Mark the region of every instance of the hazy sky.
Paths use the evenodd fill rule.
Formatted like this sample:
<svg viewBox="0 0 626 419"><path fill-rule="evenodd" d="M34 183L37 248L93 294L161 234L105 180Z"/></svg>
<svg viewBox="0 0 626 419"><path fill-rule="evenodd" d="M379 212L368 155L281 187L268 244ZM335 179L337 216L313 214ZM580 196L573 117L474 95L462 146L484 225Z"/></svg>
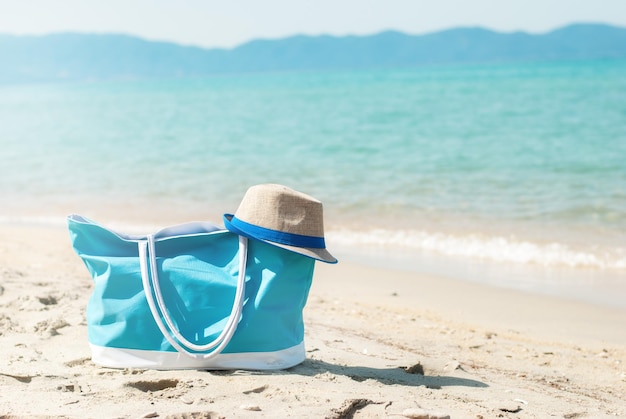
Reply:
<svg viewBox="0 0 626 419"><path fill-rule="evenodd" d="M232 47L256 38L279 38L296 34L362 35L392 29L414 34L420 34L457 26L480 26L501 31L514 31L543 32L574 22L603 22L626 27L626 0L353 0L221 0L0 0L0 33L25 34L38 34L63 31L125 33L149 39L170 41L207 47Z"/></svg>

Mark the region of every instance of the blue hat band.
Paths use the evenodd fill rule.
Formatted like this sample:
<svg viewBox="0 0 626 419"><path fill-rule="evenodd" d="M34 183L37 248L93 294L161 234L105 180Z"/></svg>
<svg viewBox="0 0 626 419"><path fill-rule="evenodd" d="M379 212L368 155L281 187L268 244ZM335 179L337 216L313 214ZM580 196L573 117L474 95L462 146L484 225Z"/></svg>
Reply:
<svg viewBox="0 0 626 419"><path fill-rule="evenodd" d="M233 216L230 220L230 224L234 227L244 232L254 238L260 239L287 245L306 248L325 248L325 241L323 237L308 236L291 233L283 232L262 227L245 222Z"/></svg>

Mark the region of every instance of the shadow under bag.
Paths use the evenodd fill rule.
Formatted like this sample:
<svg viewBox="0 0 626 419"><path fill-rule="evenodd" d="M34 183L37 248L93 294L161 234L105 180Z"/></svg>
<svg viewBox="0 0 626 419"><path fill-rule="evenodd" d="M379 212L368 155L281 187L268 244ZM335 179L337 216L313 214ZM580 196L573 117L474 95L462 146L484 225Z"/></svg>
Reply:
<svg viewBox="0 0 626 419"><path fill-rule="evenodd" d="M249 240L209 223L188 223L166 228L150 235L136 236L117 233L79 215L70 215L67 220L73 247L87 267L94 281L94 288L87 307L88 336L94 362L103 366L121 368L190 369L282 369L297 365L305 359L304 330L302 311L306 303L314 270L315 259L256 240Z"/></svg>

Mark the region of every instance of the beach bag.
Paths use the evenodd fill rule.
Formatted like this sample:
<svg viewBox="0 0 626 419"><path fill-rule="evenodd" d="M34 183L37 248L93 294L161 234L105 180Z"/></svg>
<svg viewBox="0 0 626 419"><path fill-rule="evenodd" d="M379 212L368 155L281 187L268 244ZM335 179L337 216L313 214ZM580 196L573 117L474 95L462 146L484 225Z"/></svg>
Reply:
<svg viewBox="0 0 626 419"><path fill-rule="evenodd" d="M315 259L257 240L250 239L207 223L195 222L169 227L148 235L135 236L116 232L78 215L70 215L67 220L73 248L83 261L93 278L94 286L86 311L89 343L93 361L102 366L120 368L187 369L244 369L259 370L282 369L297 365L305 359L303 313L313 276Z"/></svg>

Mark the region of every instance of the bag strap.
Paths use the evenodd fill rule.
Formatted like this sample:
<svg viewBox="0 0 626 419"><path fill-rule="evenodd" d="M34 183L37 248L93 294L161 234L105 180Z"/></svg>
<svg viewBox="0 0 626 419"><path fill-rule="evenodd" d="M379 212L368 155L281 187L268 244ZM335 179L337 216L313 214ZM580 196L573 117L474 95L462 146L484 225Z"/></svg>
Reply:
<svg viewBox="0 0 626 419"><path fill-rule="evenodd" d="M143 286L148 304L153 317L162 334L177 351L192 358L205 360L210 359L220 354L230 341L236 330L242 313L245 296L245 279L247 256L247 241L245 237L239 236L239 272L236 292L232 309L225 327L215 340L207 344L201 345L195 344L184 337L176 327L170 316L162 296L158 273L155 248L155 235L148 235L146 240L142 240L138 242L142 281Z"/></svg>

